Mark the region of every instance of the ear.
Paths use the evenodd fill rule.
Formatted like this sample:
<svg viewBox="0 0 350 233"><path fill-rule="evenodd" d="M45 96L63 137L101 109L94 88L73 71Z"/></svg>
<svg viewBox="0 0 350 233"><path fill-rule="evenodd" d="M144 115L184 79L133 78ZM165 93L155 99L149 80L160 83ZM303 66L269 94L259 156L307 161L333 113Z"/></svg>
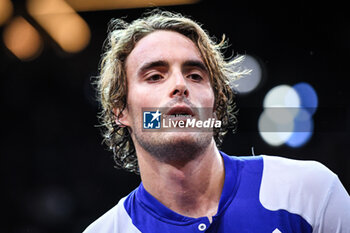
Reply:
<svg viewBox="0 0 350 233"><path fill-rule="evenodd" d="M128 111L127 108L124 108L121 113L120 110L121 109L115 108L113 110L115 117L115 122L118 126L123 127L130 126L128 115Z"/></svg>

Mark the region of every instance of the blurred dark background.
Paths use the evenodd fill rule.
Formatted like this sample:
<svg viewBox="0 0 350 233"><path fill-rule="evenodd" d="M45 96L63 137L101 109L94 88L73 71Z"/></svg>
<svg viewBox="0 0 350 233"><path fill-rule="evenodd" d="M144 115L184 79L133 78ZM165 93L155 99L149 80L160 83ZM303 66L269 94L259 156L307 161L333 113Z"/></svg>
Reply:
<svg viewBox="0 0 350 233"><path fill-rule="evenodd" d="M91 33L90 41L83 50L73 53L65 52L39 25L28 12L25 1L13 1L13 12L11 17L22 16L39 32L43 42L41 53L34 58L23 60L16 57L6 46L4 36L0 42L0 64L2 136L0 169L3 222L0 232L30 232L34 233L81 232L93 221L115 205L121 197L125 196L139 184L140 180L138 176L115 168L111 153L101 144L102 139L96 116L100 108L95 100L95 92L91 84L91 78L98 75L98 67L103 43L107 35L107 25L111 18L125 17L128 22L144 13L145 8L122 9L78 12L88 25ZM226 52L227 57L233 54L249 54L257 58L263 69L263 80L252 93L237 96L238 107L242 109L239 114L239 125L236 133L227 135L223 149L226 153L234 155L250 155L252 146L256 154L268 154L321 162L338 175L348 192L350 191L350 158L348 150L349 138L349 84L350 21L347 7L335 1L318 2L292 1L274 3L245 1L231 2L204 0L188 5L164 6L160 8L185 14L200 22L210 35L220 38L224 33L229 39L230 47ZM314 116L315 130L310 140L301 147L294 148L283 145L275 147L268 144L259 135L257 124L264 97L271 88L282 84L293 85L299 82L308 82L318 94L318 110ZM12 18L0 27L1 35ZM257 111L248 111L251 107Z"/></svg>

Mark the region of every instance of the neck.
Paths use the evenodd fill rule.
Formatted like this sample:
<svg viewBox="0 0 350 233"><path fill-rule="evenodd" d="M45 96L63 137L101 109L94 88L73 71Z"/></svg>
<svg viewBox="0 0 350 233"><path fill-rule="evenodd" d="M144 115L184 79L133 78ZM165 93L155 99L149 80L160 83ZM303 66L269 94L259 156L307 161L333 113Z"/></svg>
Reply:
<svg viewBox="0 0 350 233"><path fill-rule="evenodd" d="M187 162L180 165L176 164L163 163L157 160L152 156L140 148L137 149L137 152L142 182L146 190L163 204L174 211L180 214L191 217L200 217L207 216L211 221L211 217L216 214L224 182L224 167L222 159L213 139L200 156L196 156L193 160Z"/></svg>

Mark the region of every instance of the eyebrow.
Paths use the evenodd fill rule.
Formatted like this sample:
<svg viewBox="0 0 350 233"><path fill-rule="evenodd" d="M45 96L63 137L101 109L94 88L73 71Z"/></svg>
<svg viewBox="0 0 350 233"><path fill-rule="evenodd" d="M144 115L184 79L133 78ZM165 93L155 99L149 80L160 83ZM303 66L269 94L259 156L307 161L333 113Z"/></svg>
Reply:
<svg viewBox="0 0 350 233"><path fill-rule="evenodd" d="M159 61L154 61L148 62L142 65L138 72L139 75L142 74L148 70L156 67L169 67L169 63L165 61L161 60L157 60Z"/></svg>
<svg viewBox="0 0 350 233"><path fill-rule="evenodd" d="M148 62L142 65L138 72L139 75L142 74L148 70L157 67L168 67L170 66L169 63L163 60L156 60L158 61L154 61ZM182 67L194 67L199 69L203 71L204 72L208 73L208 69L207 68L202 61L198 60L186 60L182 65Z"/></svg>
<svg viewBox="0 0 350 233"><path fill-rule="evenodd" d="M199 69L203 71L204 72L208 73L208 69L207 68L202 61L198 60L187 60L189 61L185 61L183 64L184 67L194 67Z"/></svg>

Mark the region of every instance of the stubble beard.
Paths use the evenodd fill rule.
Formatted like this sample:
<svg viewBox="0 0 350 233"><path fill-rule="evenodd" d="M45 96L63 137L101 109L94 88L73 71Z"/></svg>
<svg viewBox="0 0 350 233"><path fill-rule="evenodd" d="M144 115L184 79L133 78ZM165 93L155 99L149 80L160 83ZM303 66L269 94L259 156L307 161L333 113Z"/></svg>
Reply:
<svg viewBox="0 0 350 233"><path fill-rule="evenodd" d="M139 145L153 157L157 160L164 163L173 164L184 164L190 161L195 159L199 156L208 148L211 143L213 139L213 132L158 132L160 133L152 132L142 132L140 128L134 126L133 139ZM169 108L173 106L178 103L184 103L189 106L194 108L195 107L188 99L183 96L178 96L172 100L164 106ZM137 116L139 117L135 119L141 119L141 116ZM137 125L142 125L139 121Z"/></svg>
<svg viewBox="0 0 350 233"><path fill-rule="evenodd" d="M165 132L159 133L153 133L135 132L135 138L139 145L153 157L157 160L164 163L173 164L184 164L190 161L195 159L202 154L205 149L210 145L213 135L212 133L202 133L198 132L194 133L193 132L182 135L184 133L179 133L173 132L169 133Z"/></svg>

